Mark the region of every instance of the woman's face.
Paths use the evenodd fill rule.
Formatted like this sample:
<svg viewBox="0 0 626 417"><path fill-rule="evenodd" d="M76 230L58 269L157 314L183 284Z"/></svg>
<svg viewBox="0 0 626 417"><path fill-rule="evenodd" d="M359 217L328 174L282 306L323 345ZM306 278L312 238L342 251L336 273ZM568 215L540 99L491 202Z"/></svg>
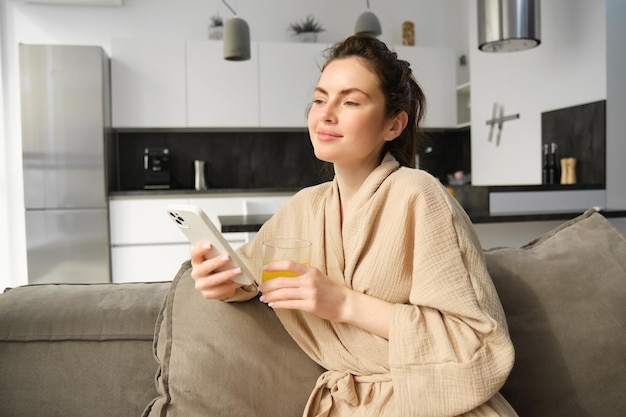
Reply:
<svg viewBox="0 0 626 417"><path fill-rule="evenodd" d="M308 128L317 159L341 165L363 167L363 165L377 166L380 162L381 152L385 142L395 139L400 133L394 129L394 119L389 119L384 116L385 98L379 86L379 79L360 58L351 57L333 60L327 65L322 73L314 93L313 103L308 116Z"/></svg>

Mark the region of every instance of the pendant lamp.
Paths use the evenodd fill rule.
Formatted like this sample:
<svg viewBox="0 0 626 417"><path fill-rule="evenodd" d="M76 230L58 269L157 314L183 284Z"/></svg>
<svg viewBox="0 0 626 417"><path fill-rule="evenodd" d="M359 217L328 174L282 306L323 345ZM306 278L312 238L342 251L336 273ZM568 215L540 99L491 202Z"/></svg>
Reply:
<svg viewBox="0 0 626 417"><path fill-rule="evenodd" d="M223 49L224 59L228 60L237 61L249 60L251 55L250 36L249 27L246 21L238 17L233 8L224 0L222 1L235 16L225 21L223 35Z"/></svg>
<svg viewBox="0 0 626 417"><path fill-rule="evenodd" d="M355 25L355 34L366 33L374 36L378 36L382 34L381 24L375 14L373 14L370 10L369 0L366 0L366 11L361 14L358 18Z"/></svg>
<svg viewBox="0 0 626 417"><path fill-rule="evenodd" d="M511 52L525 50L540 45L540 0L478 0L478 32L479 50L486 52Z"/></svg>

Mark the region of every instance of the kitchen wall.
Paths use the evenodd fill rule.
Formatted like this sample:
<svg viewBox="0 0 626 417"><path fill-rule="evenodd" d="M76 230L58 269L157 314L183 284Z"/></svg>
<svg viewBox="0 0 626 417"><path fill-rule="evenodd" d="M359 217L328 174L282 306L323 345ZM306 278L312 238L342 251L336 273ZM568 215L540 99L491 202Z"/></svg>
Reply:
<svg viewBox="0 0 626 417"><path fill-rule="evenodd" d="M225 18L231 15L220 1L190 0L179 2L168 0L126 0L124 6L111 8L39 5L15 0L0 1L0 51L1 55L3 118L6 124L1 126L0 165L0 233L0 290L6 286L26 283L26 250L24 232L24 212L21 161L21 151L17 46L22 43L100 45L110 54L111 37L148 38L206 39L208 18L217 12ZM289 2L276 0L232 0L231 4L250 26L252 39L258 41L293 41L286 29L291 22L305 18L309 14L313 14L327 30L318 37L318 42L334 42L352 33L355 20L365 8L365 2L360 0L302 0ZM467 33L467 2L455 0L371 0L371 8L380 19L383 30L382 40L390 44L401 44L401 22L412 19L415 23L416 44L422 46L454 48L459 56L468 54ZM468 67L457 66L457 78L461 84L468 80Z"/></svg>
<svg viewBox="0 0 626 417"><path fill-rule="evenodd" d="M513 54L485 54L476 49L477 39L476 0L471 0L469 11L470 72L471 88L472 179L475 185L541 184L541 113L606 99L606 209L626 210L626 165L623 161L626 150L626 117L626 48L623 41L626 37L626 3L622 0L591 1L585 0L550 0L541 2L541 45L537 48ZM492 118L493 102L503 103L506 115L519 113L519 119L504 123L500 146L488 141L488 127L485 122Z"/></svg>
<svg viewBox="0 0 626 417"><path fill-rule="evenodd" d="M607 208L626 209L626 187L624 183L626 178L626 165L623 158L626 154L626 98L626 46L624 42L626 38L626 3L622 0L606 0L607 66L607 155L606 159L607 169L606 179L607 185Z"/></svg>
<svg viewBox="0 0 626 417"><path fill-rule="evenodd" d="M471 93L472 177L474 185L511 185L542 184L541 148L542 141L541 113L602 100L607 96L606 37L606 14L604 1L572 0L543 0L541 4L541 45L523 52L493 54L481 52L475 47L470 48ZM519 119L504 122L500 143L488 140L490 127L485 122L492 118L494 102L504 105L504 116L519 114ZM470 45L477 45L477 21L476 0L471 0L469 23Z"/></svg>
<svg viewBox="0 0 626 417"><path fill-rule="evenodd" d="M11 233L16 229L10 227L10 210L18 206L9 204L11 194L9 168L8 160L10 147L7 138L5 97L4 91L5 79L5 49L3 39L4 23L0 27L0 291L11 282L10 276L11 266L11 255L9 251L11 240ZM4 2L0 2L0 22L4 22Z"/></svg>

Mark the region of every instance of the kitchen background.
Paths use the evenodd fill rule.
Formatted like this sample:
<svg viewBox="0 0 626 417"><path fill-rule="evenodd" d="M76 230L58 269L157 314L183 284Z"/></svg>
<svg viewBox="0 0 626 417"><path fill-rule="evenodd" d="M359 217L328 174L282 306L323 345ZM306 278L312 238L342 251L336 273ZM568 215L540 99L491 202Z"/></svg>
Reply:
<svg viewBox="0 0 626 417"><path fill-rule="evenodd" d="M411 20L416 23L416 45L420 47L449 48L455 51L455 76L461 92L471 106L471 161L464 161L471 169L473 183L477 185L540 184L541 178L542 113L607 99L606 152L606 169L607 207L626 208L626 194L622 182L626 175L622 159L626 151L623 138L624 127L624 66L623 45L618 45L624 37L624 4L619 0L592 2L581 0L552 0L542 2L542 43L540 47L523 53L495 55L481 53L476 49L476 1L445 0L393 0L371 4L383 27L382 40L392 45L401 45L401 21ZM0 172L0 286L22 284L25 276L24 205L22 180L17 47L18 43L36 43L101 45L110 56L112 38L163 39L164 45L173 39L207 39L207 19L217 11L226 18L230 15L220 2L190 1L183 4L162 0L125 0L123 7L83 7L42 5L13 0L0 3L2 75L2 93L3 139L0 146L2 165ZM331 43L351 34L355 18L364 10L364 2L303 1L293 2L240 0L232 2L239 15L249 22L253 42L294 42L286 30L289 23L312 13L327 29L318 36L318 42ZM486 140L494 102L503 103L506 115L518 113L521 118L504 123L500 146ZM123 132L129 140L122 145L140 150L146 132ZM120 190L137 186L123 181L120 175L115 183ZM206 133L184 132L190 144ZM469 65L459 65L462 56Z"/></svg>

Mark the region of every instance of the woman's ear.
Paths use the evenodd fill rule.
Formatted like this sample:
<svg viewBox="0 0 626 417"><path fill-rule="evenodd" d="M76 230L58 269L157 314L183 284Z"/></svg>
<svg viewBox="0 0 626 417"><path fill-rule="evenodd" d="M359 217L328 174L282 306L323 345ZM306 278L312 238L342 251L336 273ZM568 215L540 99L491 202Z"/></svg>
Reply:
<svg viewBox="0 0 626 417"><path fill-rule="evenodd" d="M402 111L393 117L384 138L385 141L391 141L398 137L404 130L408 123L408 114L404 111Z"/></svg>

